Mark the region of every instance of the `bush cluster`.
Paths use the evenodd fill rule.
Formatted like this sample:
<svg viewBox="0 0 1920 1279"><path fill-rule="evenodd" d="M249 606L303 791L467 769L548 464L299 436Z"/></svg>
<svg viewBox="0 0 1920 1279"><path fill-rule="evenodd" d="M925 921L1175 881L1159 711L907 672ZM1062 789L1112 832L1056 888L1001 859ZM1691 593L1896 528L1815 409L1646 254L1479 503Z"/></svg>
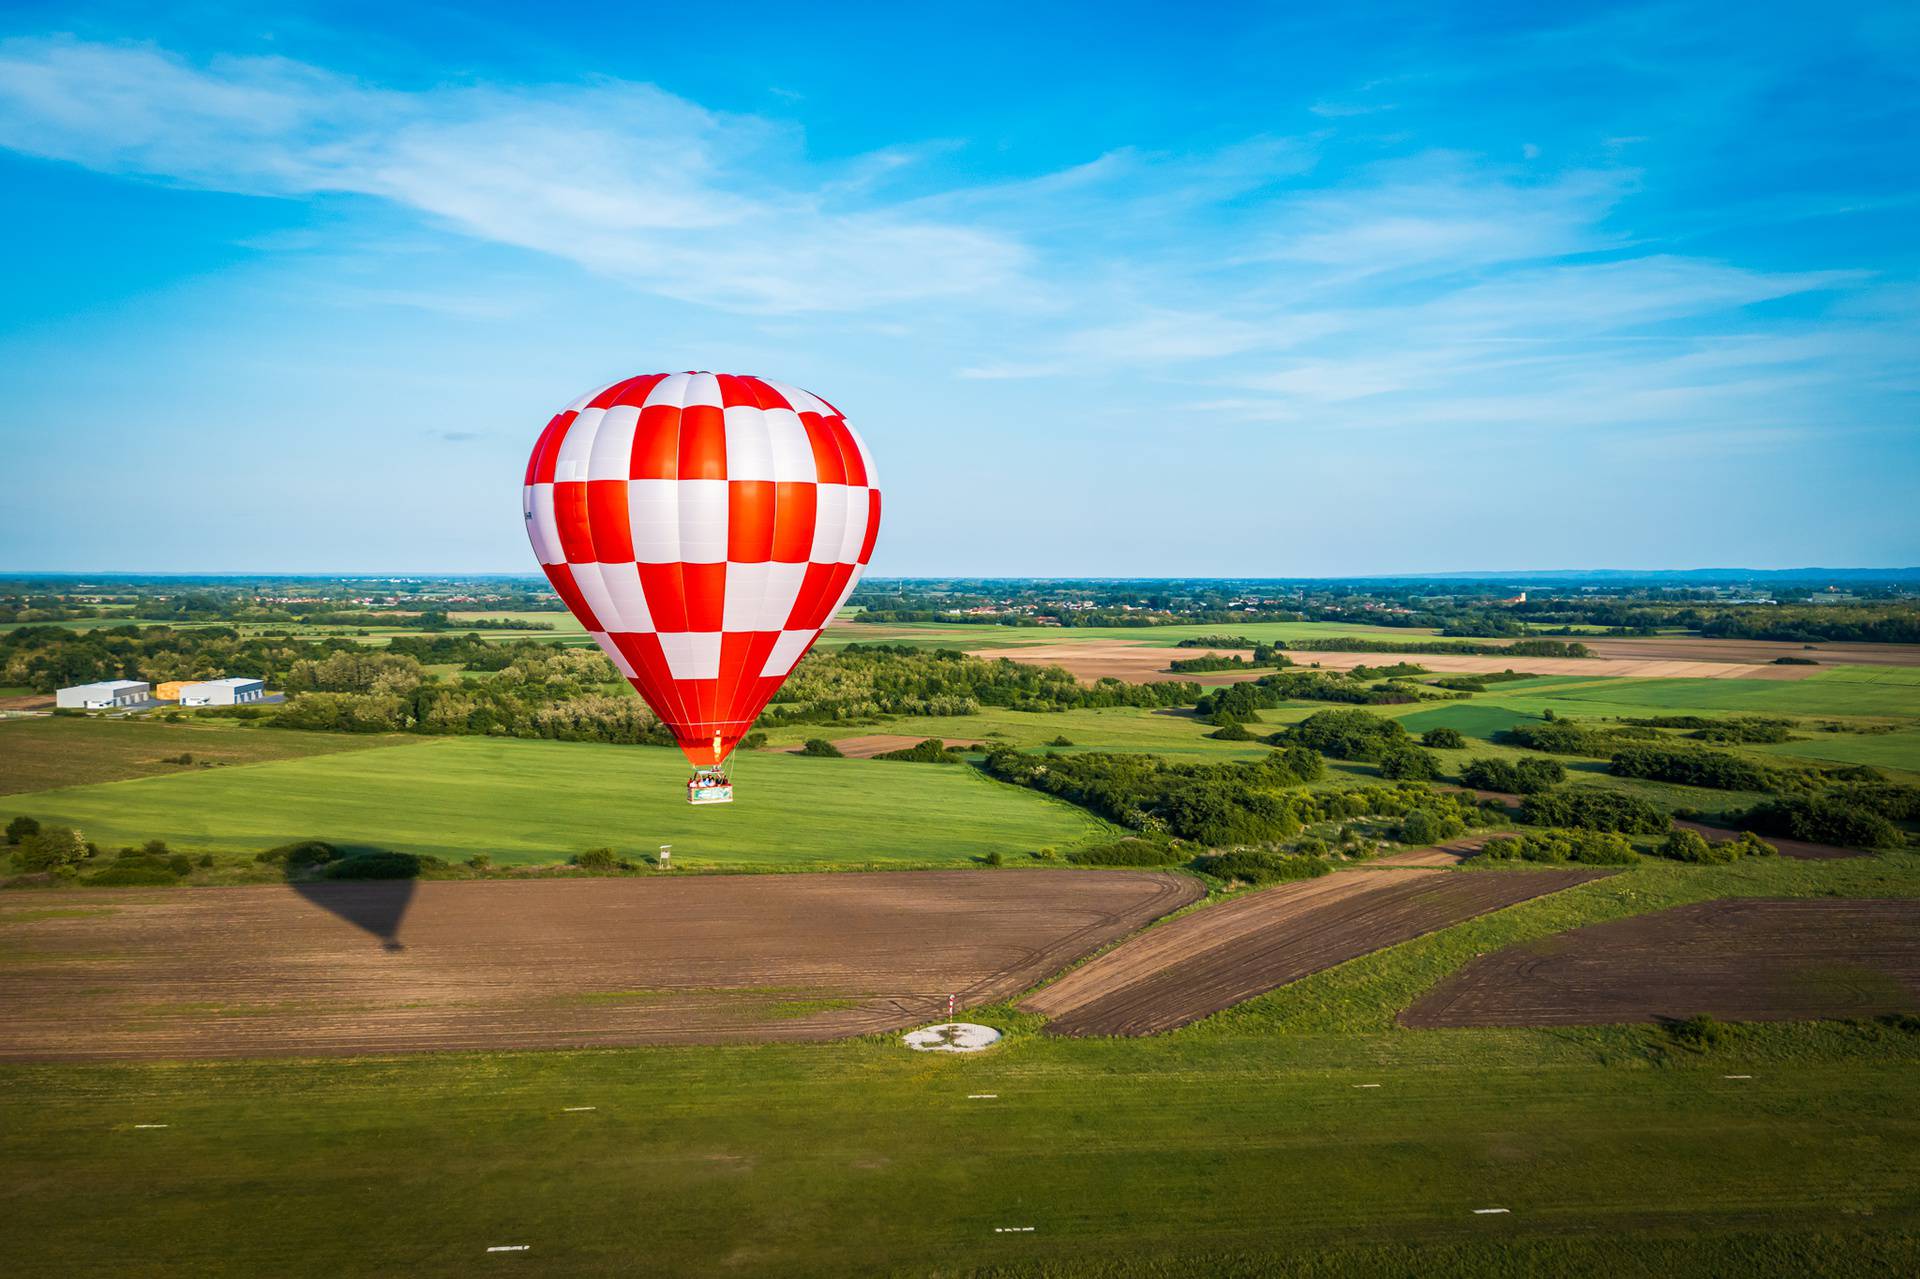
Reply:
<svg viewBox="0 0 1920 1279"><path fill-rule="evenodd" d="M1621 834L1611 831L1575 829L1528 832L1517 836L1497 837L1486 844L1481 855L1494 860L1523 860L1533 862L1590 864L1595 865L1628 865L1638 861L1638 854L1630 842Z"/></svg>
<svg viewBox="0 0 1920 1279"><path fill-rule="evenodd" d="M1638 834L1661 834L1669 829L1670 819L1664 811L1645 799L1624 793L1590 788L1574 788L1569 790L1535 793L1524 798L1520 820L1531 825Z"/></svg>
<svg viewBox="0 0 1920 1279"><path fill-rule="evenodd" d="M1258 851L1237 850L1229 852L1204 855L1194 860L1194 868L1209 876L1228 881L1236 880L1256 885L1268 883L1319 877L1331 872L1329 864L1317 857L1284 855Z"/></svg>
<svg viewBox="0 0 1920 1279"><path fill-rule="evenodd" d="M1462 784L1477 789L1526 795L1545 791L1565 780L1565 768L1555 759L1524 759L1514 762L1493 758L1481 758L1469 761L1460 774Z"/></svg>

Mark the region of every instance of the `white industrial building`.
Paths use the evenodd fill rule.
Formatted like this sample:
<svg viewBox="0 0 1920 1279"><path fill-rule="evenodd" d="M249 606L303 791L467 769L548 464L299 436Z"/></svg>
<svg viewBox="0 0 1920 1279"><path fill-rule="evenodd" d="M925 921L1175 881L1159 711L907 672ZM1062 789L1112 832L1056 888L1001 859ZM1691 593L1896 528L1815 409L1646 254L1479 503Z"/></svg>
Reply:
<svg viewBox="0 0 1920 1279"><path fill-rule="evenodd" d="M185 684L179 689L179 704L184 707L237 705L260 700L265 696L264 682L258 679L231 677L214 680Z"/></svg>
<svg viewBox="0 0 1920 1279"><path fill-rule="evenodd" d="M147 681L116 680L99 682L58 689L56 693L56 707L68 709L110 709L137 705L149 699L151 687Z"/></svg>

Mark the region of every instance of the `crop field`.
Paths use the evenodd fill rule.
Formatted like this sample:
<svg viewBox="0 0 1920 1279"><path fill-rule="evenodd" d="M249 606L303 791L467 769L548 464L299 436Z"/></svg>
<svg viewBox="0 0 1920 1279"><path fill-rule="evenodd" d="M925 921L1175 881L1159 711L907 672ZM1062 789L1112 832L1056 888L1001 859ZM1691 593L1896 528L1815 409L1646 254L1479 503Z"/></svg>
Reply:
<svg viewBox="0 0 1920 1279"><path fill-rule="evenodd" d="M1531 898L1583 884L1606 873L1581 869L1485 874L1404 868L1400 870L1347 870L1318 879L1278 885L1243 896L1229 904L1189 914L1131 940L1029 997L1020 1007L1049 1017L1047 1033L1065 1035L1143 1035L1167 1031L1339 963Z"/></svg>
<svg viewBox="0 0 1920 1279"><path fill-rule="evenodd" d="M255 729L205 719L174 723L150 719L37 718L0 721L0 795L149 776L197 776L206 769L289 760L415 741L394 735L341 735ZM182 753L193 758L187 763L175 762Z"/></svg>
<svg viewBox="0 0 1920 1279"><path fill-rule="evenodd" d="M789 875L513 882L368 882L20 895L0 904L8 957L0 966L0 1059L337 1055L447 1049L532 1048L837 1038L941 1019L950 993L966 1005L999 1001L1203 893L1199 879L1166 873L1061 870L1025 875L964 871L855 875Z"/></svg>
<svg viewBox="0 0 1920 1279"><path fill-rule="evenodd" d="M828 869L962 864L993 851L1019 856L1041 845L1068 847L1104 829L1081 811L1033 793L989 781L966 767L754 754L737 762L735 804L697 809L684 802L685 763L678 750L460 737L417 739L406 745L36 792L16 797L11 807L43 820L73 824L102 844L162 839L194 849L247 852L306 837L460 859L484 852L503 865L551 862L588 848L611 846L626 854L652 853L662 843L673 843L675 864L693 868Z"/></svg>
<svg viewBox="0 0 1920 1279"><path fill-rule="evenodd" d="M1683 1018L1699 1013L1740 1020L1781 1020L1817 1017L1859 1017L1920 1011L1920 901L1722 900L1582 928L1476 959L1412 1005L1401 1020L1412 1027L1570 1025Z"/></svg>

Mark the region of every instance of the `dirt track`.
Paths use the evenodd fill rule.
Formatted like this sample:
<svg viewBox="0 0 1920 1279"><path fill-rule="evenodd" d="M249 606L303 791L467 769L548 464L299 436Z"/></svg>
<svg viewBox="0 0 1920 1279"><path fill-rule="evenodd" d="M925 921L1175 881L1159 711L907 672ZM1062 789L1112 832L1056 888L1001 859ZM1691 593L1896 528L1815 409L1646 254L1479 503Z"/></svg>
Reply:
<svg viewBox="0 0 1920 1279"><path fill-rule="evenodd" d="M1146 1035L1172 1029L1334 965L1504 907L1600 877L1604 872L1581 870L1474 872L1407 869L1371 872L1349 871L1261 890L1226 904L1189 914L1134 939L1070 973L1023 1002L1022 1008L1049 1016L1046 1033L1061 1035Z"/></svg>
<svg viewBox="0 0 1920 1279"><path fill-rule="evenodd" d="M1201 894L1194 878L1151 872L955 872L498 882L378 883L12 894L0 907L7 949L0 961L0 1059L189 1058L818 1039L881 1031L944 1015L950 991L966 1006L1005 998Z"/></svg>
<svg viewBox="0 0 1920 1279"><path fill-rule="evenodd" d="M1412 1005L1399 1019L1407 1026L1548 1026L1649 1021L1704 1013L1735 1020L1788 1020L1920 1011L1920 901L1719 900L1586 927L1477 958Z"/></svg>

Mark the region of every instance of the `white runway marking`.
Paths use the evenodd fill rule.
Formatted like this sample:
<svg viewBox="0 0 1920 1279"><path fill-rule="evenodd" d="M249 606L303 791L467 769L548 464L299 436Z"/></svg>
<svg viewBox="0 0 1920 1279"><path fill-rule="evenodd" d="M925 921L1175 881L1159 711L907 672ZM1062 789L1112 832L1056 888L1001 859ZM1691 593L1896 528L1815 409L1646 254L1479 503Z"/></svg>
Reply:
<svg viewBox="0 0 1920 1279"><path fill-rule="evenodd" d="M1365 1084L1357 1084L1351 1086L1357 1089L1369 1089L1378 1088L1383 1086L1377 1083L1369 1083Z"/></svg>
<svg viewBox="0 0 1920 1279"><path fill-rule="evenodd" d="M530 1250L530 1245L505 1245L501 1246L490 1246L485 1250L490 1253L518 1252Z"/></svg>
<svg viewBox="0 0 1920 1279"><path fill-rule="evenodd" d="M598 1107L590 1106L575 1106L563 1108L564 1112L568 1113L594 1111Z"/></svg>
<svg viewBox="0 0 1920 1279"><path fill-rule="evenodd" d="M1502 1207L1494 1207L1492 1208L1484 1208L1472 1210L1475 1215L1508 1214L1510 1210Z"/></svg>
<svg viewBox="0 0 1920 1279"><path fill-rule="evenodd" d="M997 1099L997 1094L969 1094L967 1099Z"/></svg>
<svg viewBox="0 0 1920 1279"><path fill-rule="evenodd" d="M164 1129L171 1126L167 1124L160 1124L145 1123L132 1125L136 1129Z"/></svg>

